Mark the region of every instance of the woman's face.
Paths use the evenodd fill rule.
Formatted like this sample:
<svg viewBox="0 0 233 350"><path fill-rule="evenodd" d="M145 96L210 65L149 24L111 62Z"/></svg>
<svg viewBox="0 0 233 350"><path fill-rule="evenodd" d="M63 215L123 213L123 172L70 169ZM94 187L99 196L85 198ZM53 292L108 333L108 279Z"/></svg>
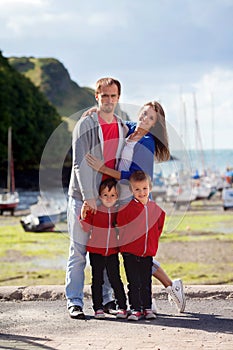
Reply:
<svg viewBox="0 0 233 350"><path fill-rule="evenodd" d="M149 131L156 123L157 121L157 114L154 109L150 106L144 106L139 115L138 120L137 126L144 129Z"/></svg>

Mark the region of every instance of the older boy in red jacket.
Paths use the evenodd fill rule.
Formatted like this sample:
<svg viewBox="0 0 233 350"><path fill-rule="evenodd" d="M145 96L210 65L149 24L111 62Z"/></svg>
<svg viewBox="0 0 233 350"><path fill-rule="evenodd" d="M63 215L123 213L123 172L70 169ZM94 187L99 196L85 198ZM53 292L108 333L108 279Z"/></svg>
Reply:
<svg viewBox="0 0 233 350"><path fill-rule="evenodd" d="M152 282L152 267L153 263L152 259L155 255L157 251L159 238L162 232L165 218L165 212L153 201L149 199L149 194L151 190L151 184L150 177L142 171L135 171L130 178L130 185L134 198L126 205L119 209L117 217L117 221L119 232L119 242L120 248L124 261L124 265L128 282L128 294L130 307L132 312L128 319L136 321L142 317L141 309L143 309L143 314L146 319L154 319L156 316L151 309L152 299L152 292L151 288Z"/></svg>

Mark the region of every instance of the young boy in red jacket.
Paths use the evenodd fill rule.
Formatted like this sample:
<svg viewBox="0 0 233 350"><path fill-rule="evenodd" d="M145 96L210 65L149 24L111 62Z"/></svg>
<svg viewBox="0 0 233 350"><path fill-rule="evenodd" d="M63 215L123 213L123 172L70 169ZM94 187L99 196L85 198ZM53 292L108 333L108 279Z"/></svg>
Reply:
<svg viewBox="0 0 233 350"><path fill-rule="evenodd" d="M119 259L118 255L119 251L116 227L116 218L117 208L116 203L118 199L117 184L115 179L109 178L101 182L99 190L99 196L101 203L97 208L97 212L94 214L87 205L83 204L81 212L80 224L85 232L91 233L86 248L89 253L91 268L92 266L92 292L93 306L95 313L95 318L101 319L105 317L102 302L102 286L104 282L103 278L104 270L106 267L108 277L114 291L117 303L119 307L116 317L122 319L127 318L127 310L126 297L123 284L121 280L119 266Z"/></svg>
<svg viewBox="0 0 233 350"><path fill-rule="evenodd" d="M143 310L143 314L146 319L154 319L156 316L151 309L152 301L152 273L153 257L156 253L158 248L158 242L164 225L165 213L155 202L148 198L152 187L150 177L142 171L135 171L130 178L130 187L133 194L133 199L126 205L119 209L117 217L117 221L119 232L119 241L120 251L123 257L126 274L128 282L128 294L131 313L127 320L138 321L142 316L141 308Z"/></svg>

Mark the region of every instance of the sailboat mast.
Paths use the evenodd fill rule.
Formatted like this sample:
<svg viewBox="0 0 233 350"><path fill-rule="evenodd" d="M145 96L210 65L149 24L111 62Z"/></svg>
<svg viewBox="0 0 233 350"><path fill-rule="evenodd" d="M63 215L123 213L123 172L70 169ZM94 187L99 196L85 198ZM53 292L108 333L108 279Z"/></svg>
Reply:
<svg viewBox="0 0 233 350"><path fill-rule="evenodd" d="M205 170L205 165L203 149L202 142L201 134L199 126L198 118L197 107L196 96L194 92L193 95L194 110L195 124L195 130L196 134L195 137L196 144L196 148L197 152L199 149L200 153L200 160L202 165L203 171L204 174Z"/></svg>
<svg viewBox="0 0 233 350"><path fill-rule="evenodd" d="M183 142L187 150L188 149L189 149L187 133L187 119L186 104L182 94L182 90L180 90L180 103L181 107L180 128L180 135ZM183 126L183 131L182 129Z"/></svg>
<svg viewBox="0 0 233 350"><path fill-rule="evenodd" d="M211 121L212 131L211 129L212 133L212 170L215 170L215 138L214 131L215 127L214 123L215 121L214 108L214 104L213 93L211 93Z"/></svg>
<svg viewBox="0 0 233 350"><path fill-rule="evenodd" d="M12 143L11 136L12 135L11 131L11 127L9 127L8 130L8 163L7 180L7 189L9 193L11 190L11 147Z"/></svg>
<svg viewBox="0 0 233 350"><path fill-rule="evenodd" d="M15 184L14 169L14 162L13 155L13 151L11 148L11 190L14 194L15 190Z"/></svg>

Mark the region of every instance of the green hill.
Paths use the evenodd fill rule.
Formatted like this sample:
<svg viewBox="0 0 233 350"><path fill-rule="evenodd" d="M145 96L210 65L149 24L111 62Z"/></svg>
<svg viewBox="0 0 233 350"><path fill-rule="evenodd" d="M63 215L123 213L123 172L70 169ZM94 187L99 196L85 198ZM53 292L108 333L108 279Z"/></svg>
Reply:
<svg viewBox="0 0 233 350"><path fill-rule="evenodd" d="M61 116L69 116L74 113L88 107L92 106L96 103L93 90L85 87L81 87L76 83L70 79L70 76L67 70L61 62L56 59L52 58L17 57L9 57L9 62L16 70L24 75L31 80L33 84L39 88L39 89L56 108Z"/></svg>
<svg viewBox="0 0 233 350"><path fill-rule="evenodd" d="M6 169L7 151L7 130L10 125L12 128L12 139L15 164L15 168L24 170L38 168L43 150L46 143L52 133L62 121L60 116L57 111L32 82L14 69L9 63L7 59L0 53L0 136L0 151L1 180L2 178L2 170ZM64 134L62 137L67 134L66 128L64 125Z"/></svg>

